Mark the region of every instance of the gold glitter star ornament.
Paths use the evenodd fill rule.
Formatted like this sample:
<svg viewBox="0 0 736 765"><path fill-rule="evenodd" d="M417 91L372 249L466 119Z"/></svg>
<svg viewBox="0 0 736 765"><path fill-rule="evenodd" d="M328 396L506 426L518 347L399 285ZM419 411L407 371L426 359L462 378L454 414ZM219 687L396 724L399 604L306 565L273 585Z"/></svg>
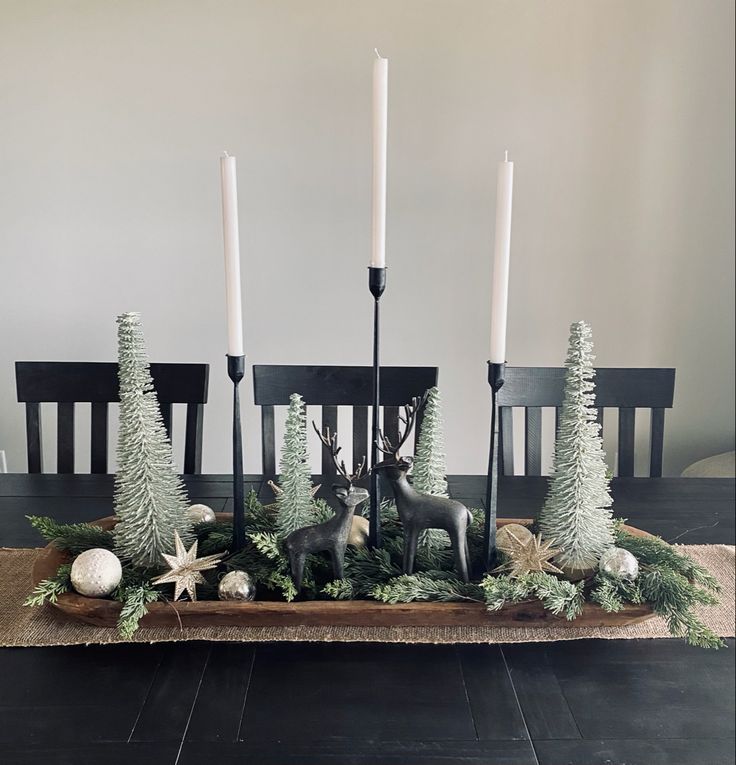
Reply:
<svg viewBox="0 0 736 765"><path fill-rule="evenodd" d="M196 584L204 584L205 580L200 572L215 568L221 560L222 555L211 555L197 558L198 541L194 542L191 548L187 552L177 531L175 533L175 555L163 554L163 558L169 566L170 570L153 580L152 584L174 583L175 587L174 601L178 599L186 591L192 601L196 601Z"/></svg>
<svg viewBox="0 0 736 765"><path fill-rule="evenodd" d="M509 559L502 565L494 569L494 573L508 572L511 577L518 577L529 572L536 572L563 573L558 567L551 563L551 559L561 551L554 549L551 542L543 542L541 535L532 535L526 539L521 539L510 531L507 538L508 547L505 551Z"/></svg>

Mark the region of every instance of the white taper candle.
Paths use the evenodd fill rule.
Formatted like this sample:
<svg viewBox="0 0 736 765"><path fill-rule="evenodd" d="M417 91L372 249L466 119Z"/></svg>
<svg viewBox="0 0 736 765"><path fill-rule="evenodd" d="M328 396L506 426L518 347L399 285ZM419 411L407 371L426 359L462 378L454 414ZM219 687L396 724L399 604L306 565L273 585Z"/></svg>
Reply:
<svg viewBox="0 0 736 765"><path fill-rule="evenodd" d="M220 160L222 197L224 250L225 260L227 324L228 332L228 356L240 356L244 355L243 342L243 327L240 270L240 256L238 215L236 158L225 154Z"/></svg>
<svg viewBox="0 0 736 765"><path fill-rule="evenodd" d="M508 152L505 152L505 160L499 163L497 183L497 191L494 258L493 266L491 300L491 328L490 361L494 363L504 363L506 359L506 339L510 251L512 208L513 162L508 161Z"/></svg>
<svg viewBox="0 0 736 765"><path fill-rule="evenodd" d="M377 50L373 71L373 171L372 194L372 250L370 267L385 268L386 218L387 162L387 117L388 95L388 60L381 57Z"/></svg>

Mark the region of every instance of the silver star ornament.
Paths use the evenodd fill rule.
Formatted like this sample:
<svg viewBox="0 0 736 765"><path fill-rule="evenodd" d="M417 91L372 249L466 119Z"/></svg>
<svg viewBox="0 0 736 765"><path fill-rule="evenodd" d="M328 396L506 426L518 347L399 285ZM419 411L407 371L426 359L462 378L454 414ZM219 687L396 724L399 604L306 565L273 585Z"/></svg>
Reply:
<svg viewBox="0 0 736 765"><path fill-rule="evenodd" d="M200 572L215 568L221 560L222 555L210 555L197 559L197 553L198 541L194 542L191 548L187 551L178 533L175 531L175 555L163 554L163 558L169 566L170 570L153 580L152 584L174 583L175 587L174 601L178 600L185 591L192 601L196 601L196 584L204 584L205 580Z"/></svg>

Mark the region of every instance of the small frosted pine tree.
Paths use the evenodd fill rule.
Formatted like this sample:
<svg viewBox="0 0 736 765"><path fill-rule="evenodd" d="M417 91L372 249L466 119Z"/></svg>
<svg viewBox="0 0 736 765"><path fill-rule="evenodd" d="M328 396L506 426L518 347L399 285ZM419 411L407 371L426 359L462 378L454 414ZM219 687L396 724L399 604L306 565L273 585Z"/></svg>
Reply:
<svg viewBox="0 0 736 765"><path fill-rule="evenodd" d="M163 564L162 553L173 553L175 531L186 544L193 539L192 525L187 515L187 494L173 462L171 447L163 422L151 376L139 313L125 313L118 317L118 354L120 397L119 426L117 453L118 468L115 480L114 509L118 522L114 530L115 550L122 559L144 568L159 568Z"/></svg>
<svg viewBox="0 0 736 765"><path fill-rule="evenodd" d="M415 449L415 456L412 472L412 485L416 490L427 494L445 497L449 496L446 475L446 458L444 448L444 439L441 394L436 386L429 390L425 404L421 430ZM421 533L418 546L430 555L431 551L448 547L450 541L447 532L440 529L427 529Z"/></svg>
<svg viewBox="0 0 736 765"><path fill-rule="evenodd" d="M449 496L446 476L446 460L444 447L443 421L441 408L442 404L440 392L436 386L429 390L425 405L421 431L416 447L414 463L412 471L413 485L416 490L428 494L445 497Z"/></svg>
<svg viewBox="0 0 736 765"><path fill-rule="evenodd" d="M600 425L596 422L592 333L590 326L581 321L572 324L566 366L565 388L548 494L539 517L539 529L544 537L562 550L555 562L565 569L587 569L595 566L603 552L613 544L611 509L612 502L601 436Z"/></svg>
<svg viewBox="0 0 736 765"><path fill-rule="evenodd" d="M300 395L295 393L291 395L286 419L284 440L281 452L279 484L281 491L277 496L277 532L281 539L296 529L301 528L315 521L312 499L311 469L308 461L306 411L304 403Z"/></svg>

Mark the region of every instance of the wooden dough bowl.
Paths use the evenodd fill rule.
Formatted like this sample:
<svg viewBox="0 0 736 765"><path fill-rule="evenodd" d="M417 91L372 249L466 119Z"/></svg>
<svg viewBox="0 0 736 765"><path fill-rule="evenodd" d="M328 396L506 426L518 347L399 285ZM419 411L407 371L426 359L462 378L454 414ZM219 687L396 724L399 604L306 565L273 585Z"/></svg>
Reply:
<svg viewBox="0 0 736 765"><path fill-rule="evenodd" d="M552 624L573 629L580 627L621 626L643 621L654 616L648 605L627 605L618 613L608 613L596 604L586 602L582 614L573 621L551 614L536 600L507 605L498 611L489 612L483 604L470 602L386 604L368 600L349 601L309 601L292 603L269 601L238 602L230 601L202 601L154 602L148 606L148 613L141 619L141 626L201 627L205 626L288 627L305 625L322 626L411 626L415 627L462 626L544 627ZM60 595L54 607L68 616L96 626L115 627L121 610L120 602L107 599L94 599L70 592ZM69 555L48 544L38 556L33 569L33 584L55 575L59 565L69 561ZM114 526L115 518L107 517L94 523L108 530ZM529 519L498 519L498 526L513 523L530 524ZM650 536L646 532L625 525L626 530L637 536ZM230 520L230 514L217 513L218 520Z"/></svg>

